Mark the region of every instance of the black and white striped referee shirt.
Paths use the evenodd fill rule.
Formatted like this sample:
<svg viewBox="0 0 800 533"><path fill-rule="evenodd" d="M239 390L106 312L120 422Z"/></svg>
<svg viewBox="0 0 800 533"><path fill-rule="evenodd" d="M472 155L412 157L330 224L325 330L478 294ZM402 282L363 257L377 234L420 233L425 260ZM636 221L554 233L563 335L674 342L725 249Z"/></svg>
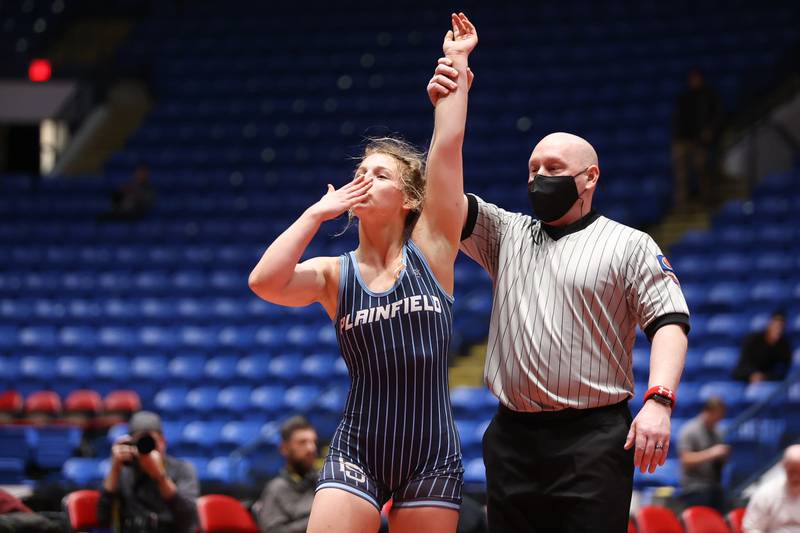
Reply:
<svg viewBox="0 0 800 533"><path fill-rule="evenodd" d="M468 214L462 237L461 250L486 269L493 281L493 300L484 376L487 385L506 407L518 411L532 412L600 407L620 402L633 397L632 351L637 323L650 338L660 326L672 323L682 324L688 332L689 314L687 305L672 267L649 235L606 218L593 211L566 227L547 226L527 215L509 212L470 194L468 198Z"/></svg>

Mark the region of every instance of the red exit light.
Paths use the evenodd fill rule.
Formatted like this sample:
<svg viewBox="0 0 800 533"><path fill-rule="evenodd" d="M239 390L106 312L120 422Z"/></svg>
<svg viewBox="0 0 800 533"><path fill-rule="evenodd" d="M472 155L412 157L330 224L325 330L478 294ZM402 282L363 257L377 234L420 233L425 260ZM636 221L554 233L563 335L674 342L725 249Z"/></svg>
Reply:
<svg viewBox="0 0 800 533"><path fill-rule="evenodd" d="M50 62L45 59L35 59L31 61L29 68L29 79L34 82L46 82L51 78L52 70Z"/></svg>

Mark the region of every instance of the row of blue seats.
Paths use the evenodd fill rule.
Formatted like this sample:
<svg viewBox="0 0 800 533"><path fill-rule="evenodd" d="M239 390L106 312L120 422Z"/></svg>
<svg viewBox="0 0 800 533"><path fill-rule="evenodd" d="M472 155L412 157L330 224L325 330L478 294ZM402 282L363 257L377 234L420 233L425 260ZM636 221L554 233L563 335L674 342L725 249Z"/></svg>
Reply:
<svg viewBox="0 0 800 533"><path fill-rule="evenodd" d="M261 348L268 350L274 347L294 346L301 349L336 346L334 329L330 324L326 327L295 325L289 328L263 325L259 326L204 326L145 326L139 327L109 326L94 328L83 326L60 328L49 326L34 326L26 327L0 326L0 350L19 347L49 349L68 346L73 343L77 346L97 346L128 351L150 347L175 348L181 346L207 350L226 347L242 349Z"/></svg>
<svg viewBox="0 0 800 533"><path fill-rule="evenodd" d="M745 309L752 316L756 323L761 323L763 313L781 307L793 307L800 296L800 275L795 275L789 279L768 279L754 277L751 282L735 281L718 282L711 284L705 284L693 280L693 276L687 276L680 272L681 279L684 295L692 310L698 311L703 310L715 311L728 310L735 312ZM749 329L755 326L751 325Z"/></svg>
<svg viewBox="0 0 800 533"><path fill-rule="evenodd" d="M10 461L16 465L24 466L29 463L44 469L60 468L66 459L72 456L80 444L81 440L81 431L78 427L62 426L51 426L41 427L0 425L0 462Z"/></svg>
<svg viewBox="0 0 800 533"><path fill-rule="evenodd" d="M245 484L252 483L253 479L250 472L250 461L243 459L236 459L226 455L218 456L210 458L194 456L189 457L182 454L180 458L192 464L194 468L200 483ZM98 488L109 472L111 462L107 459L85 458L74 457L65 461L61 471L61 477L67 484L80 488ZM276 452L268 463L260 466L268 475L276 475L279 471L283 464L283 458Z"/></svg>
<svg viewBox="0 0 800 533"><path fill-rule="evenodd" d="M0 357L0 381L12 386L17 385L57 384L61 387L72 389L84 385L90 388L95 380L120 385L130 382L133 387L143 383L178 383L182 384L219 383L313 383L322 384L331 379L347 379L347 369L342 358L329 352L304 355L293 353L271 356L261 353L241 357L234 355L219 355L211 357L196 353L179 354L169 358L162 355L139 355L132 358L122 355L103 355L95 358L81 355L65 355L58 358L34 355L16 357Z"/></svg>

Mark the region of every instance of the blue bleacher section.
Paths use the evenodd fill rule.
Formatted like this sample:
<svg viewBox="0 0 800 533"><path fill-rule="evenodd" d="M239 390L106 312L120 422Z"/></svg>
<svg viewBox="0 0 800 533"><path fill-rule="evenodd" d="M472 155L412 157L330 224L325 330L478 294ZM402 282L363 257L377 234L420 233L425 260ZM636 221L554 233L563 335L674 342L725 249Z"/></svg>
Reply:
<svg viewBox="0 0 800 533"><path fill-rule="evenodd" d="M347 370L338 356L333 329L318 306L289 310L259 300L247 289L247 275L267 244L324 191L324 184L348 181L362 137L396 131L423 147L431 135L431 111L425 92L448 20L447 12L416 1L389 17L377 6L326 10L326 28L308 31L307 7L232 1L193 1L178 18L166 8L142 20L117 56L119 65L151 65L155 109L132 139L107 165L105 179L45 180L35 192L23 176L0 178L0 385L26 394L45 387L61 394L86 386L104 393L121 387L137 390L145 407L162 413L171 451L191 458L205 479L244 480L250 470L273 475L282 461L274 447L280 420L294 412L307 414L325 440L334 432L347 390ZM598 147L604 176L596 202L602 213L640 228L659 220L670 204L669 131L672 104L690 67L700 65L732 111L752 75L768 68L800 36L798 13L781 3L692 4L692 18L673 4L594 3L579 0L496 7L474 3L465 8L479 28L481 42L470 63L478 77L471 96L465 156L466 188L511 210L527 211L526 162L534 141L553 130L576 131ZM724 207L712 232L688 235L671 254L693 312L692 342L675 422L693 416L706 396L723 390L733 415L755 400L757 392L727 382L742 333L758 327L775 304L793 305L799 296L796 229L785 223L800 204L780 186L796 187L796 174L763 184L751 202ZM461 256L456 265L455 346L484 340L491 306L491 283L481 268ZM140 161L149 164L158 194L155 211L137 223L100 223L95 216L109 208L109 193ZM468 482L481 484L480 439L497 402L484 390L454 389L452 398L464 446ZM0 458L0 476L22 476L29 460L63 468L63 475L80 485L97 481L106 465L99 459L56 457L44 447L28 456ZM326 224L305 255L341 254L355 245L355 231L334 238L345 222ZM634 361L637 382L647 379L647 343L639 336ZM244 461L226 455L243 447L250 451ZM673 481L674 468L658 474ZM789 326L796 339L800 320Z"/></svg>

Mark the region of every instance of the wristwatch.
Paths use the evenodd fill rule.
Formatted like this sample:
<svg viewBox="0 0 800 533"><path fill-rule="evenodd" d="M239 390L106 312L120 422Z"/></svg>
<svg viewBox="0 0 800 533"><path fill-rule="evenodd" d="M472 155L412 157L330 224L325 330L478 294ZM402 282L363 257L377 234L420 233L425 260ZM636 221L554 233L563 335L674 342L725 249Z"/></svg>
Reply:
<svg viewBox="0 0 800 533"><path fill-rule="evenodd" d="M657 402L672 408L675 406L676 400L674 392L669 388L661 386L656 386L649 388L644 397L645 402L651 399Z"/></svg>

